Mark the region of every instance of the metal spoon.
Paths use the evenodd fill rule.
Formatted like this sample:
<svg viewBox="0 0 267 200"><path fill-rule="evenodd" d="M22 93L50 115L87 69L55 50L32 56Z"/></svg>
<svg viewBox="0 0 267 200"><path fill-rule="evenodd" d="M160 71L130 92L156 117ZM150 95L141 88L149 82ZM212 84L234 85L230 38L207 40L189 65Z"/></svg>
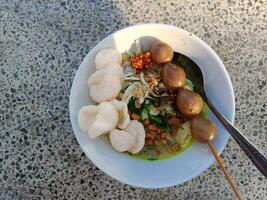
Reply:
<svg viewBox="0 0 267 200"><path fill-rule="evenodd" d="M220 166L226 178L236 195L239 200L241 200L243 199L240 193L236 187L233 181L227 171L223 163L223 162L218 155L211 141L215 138L216 132L216 128L214 123L209 120L200 118L192 118L190 122L190 126L193 138L197 141L201 143L207 143L216 160Z"/></svg>
<svg viewBox="0 0 267 200"><path fill-rule="evenodd" d="M172 62L180 66L185 70L186 74L190 78L194 85L194 89L203 99L211 110L223 125L228 131L238 144L257 168L266 178L267 176L267 159L249 140L236 128L222 115L216 109L208 98L205 92L204 87L204 82L203 75L201 71L201 70L196 63L186 56L182 54L175 52L174 51L174 56Z"/></svg>

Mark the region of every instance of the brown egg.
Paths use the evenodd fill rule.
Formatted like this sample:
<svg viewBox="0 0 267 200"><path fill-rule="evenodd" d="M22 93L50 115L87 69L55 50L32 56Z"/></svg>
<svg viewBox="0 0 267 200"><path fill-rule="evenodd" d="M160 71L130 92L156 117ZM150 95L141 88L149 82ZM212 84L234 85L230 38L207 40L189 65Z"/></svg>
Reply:
<svg viewBox="0 0 267 200"><path fill-rule="evenodd" d="M171 61L173 57L173 49L167 44L158 40L154 42L153 41L152 46L151 44L149 52L150 51L153 62L157 63L158 64L163 64Z"/></svg>
<svg viewBox="0 0 267 200"><path fill-rule="evenodd" d="M178 92L176 100L176 104L180 112L186 116L190 117L198 115L202 111L203 105L203 101L200 95L192 91L184 89L182 89Z"/></svg>
<svg viewBox="0 0 267 200"><path fill-rule="evenodd" d="M191 131L193 138L197 140L198 142L205 143L214 139L216 135L216 128L215 124L211 121L206 119L196 117L192 119L191 118L190 125Z"/></svg>
<svg viewBox="0 0 267 200"><path fill-rule="evenodd" d="M174 64L170 63L166 63L163 67L162 76L163 82L166 88L173 90L177 90L179 88L183 87L186 83L186 75L184 70L182 69L184 68L179 67Z"/></svg>

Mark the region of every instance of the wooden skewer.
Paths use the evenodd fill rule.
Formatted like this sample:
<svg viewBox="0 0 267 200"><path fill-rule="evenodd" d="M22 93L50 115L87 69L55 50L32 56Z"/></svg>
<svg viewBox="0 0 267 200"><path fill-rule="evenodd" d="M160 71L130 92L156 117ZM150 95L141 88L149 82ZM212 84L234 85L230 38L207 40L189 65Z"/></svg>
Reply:
<svg viewBox="0 0 267 200"><path fill-rule="evenodd" d="M212 141L209 141L207 142L210 148L210 149L214 156L221 168L227 180L231 186L236 195L239 200L243 200L243 199L240 193L237 189L233 181L227 171L225 167L223 162L218 155L212 143L210 142Z"/></svg>
<svg viewBox="0 0 267 200"><path fill-rule="evenodd" d="M192 136L199 142L203 143L207 143L210 148L210 149L221 168L226 178L236 195L239 200L243 200L241 195L239 191L237 189L234 183L228 173L222 161L219 157L212 143L211 142L214 138L216 134L216 128L215 124L211 121L207 119L197 118L193 118L192 120L191 118L190 129L191 127Z"/></svg>

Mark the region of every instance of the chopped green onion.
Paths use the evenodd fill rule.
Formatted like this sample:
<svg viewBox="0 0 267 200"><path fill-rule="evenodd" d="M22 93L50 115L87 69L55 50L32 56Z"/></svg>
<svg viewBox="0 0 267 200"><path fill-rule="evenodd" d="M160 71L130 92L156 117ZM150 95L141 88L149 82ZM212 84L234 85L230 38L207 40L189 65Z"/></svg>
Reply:
<svg viewBox="0 0 267 200"><path fill-rule="evenodd" d="M208 111L209 109L206 103L204 103L202 110L200 114L201 117L206 118L208 115Z"/></svg>
<svg viewBox="0 0 267 200"><path fill-rule="evenodd" d="M159 125L162 123L162 119L159 117L150 115L150 119L149 117L150 121L151 121L156 124Z"/></svg>
<svg viewBox="0 0 267 200"><path fill-rule="evenodd" d="M145 105L148 105L152 103L152 101L148 99L147 99L144 101Z"/></svg>
<svg viewBox="0 0 267 200"><path fill-rule="evenodd" d="M184 89L189 89L187 90L193 91L194 89L194 85L191 80L187 79L186 78L186 83L184 87Z"/></svg>
<svg viewBox="0 0 267 200"><path fill-rule="evenodd" d="M142 109L140 115L142 121L146 119L149 119L149 114L148 110L144 109Z"/></svg>
<svg viewBox="0 0 267 200"><path fill-rule="evenodd" d="M152 161L159 159L156 157L151 157L149 158L146 159Z"/></svg>
<svg viewBox="0 0 267 200"><path fill-rule="evenodd" d="M140 109L137 109L135 106L135 100L132 98L131 98L128 104L128 109L132 112L133 112L139 115L140 111Z"/></svg>

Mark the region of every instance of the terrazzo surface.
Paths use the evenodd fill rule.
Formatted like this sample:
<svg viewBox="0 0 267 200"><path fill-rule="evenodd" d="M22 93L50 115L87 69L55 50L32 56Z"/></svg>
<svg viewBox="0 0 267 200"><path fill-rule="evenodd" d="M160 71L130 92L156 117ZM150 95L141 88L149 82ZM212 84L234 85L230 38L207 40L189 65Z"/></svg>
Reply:
<svg viewBox="0 0 267 200"><path fill-rule="evenodd" d="M72 80L83 58L101 39L115 31L133 24L153 22L172 24L185 29L197 35L209 44L217 53L222 60L228 71L233 84L236 99L236 126L267 155L267 107L266 103L267 95L267 1L262 0L244 1L227 0L201 1L188 0L184 1L120 0L90 0L34 1L0 0L0 89L1 93L0 104L0 199L147 199L169 199L226 200L235 198L231 189L221 173L218 165L214 164L200 176L181 185L169 188L152 190L136 188L123 184L109 177L94 166L81 150L76 140L71 127L68 110L69 94ZM262 200L267 199L267 180L259 173L231 138L221 156L228 167L230 173L240 191L245 199L256 200Z"/></svg>

